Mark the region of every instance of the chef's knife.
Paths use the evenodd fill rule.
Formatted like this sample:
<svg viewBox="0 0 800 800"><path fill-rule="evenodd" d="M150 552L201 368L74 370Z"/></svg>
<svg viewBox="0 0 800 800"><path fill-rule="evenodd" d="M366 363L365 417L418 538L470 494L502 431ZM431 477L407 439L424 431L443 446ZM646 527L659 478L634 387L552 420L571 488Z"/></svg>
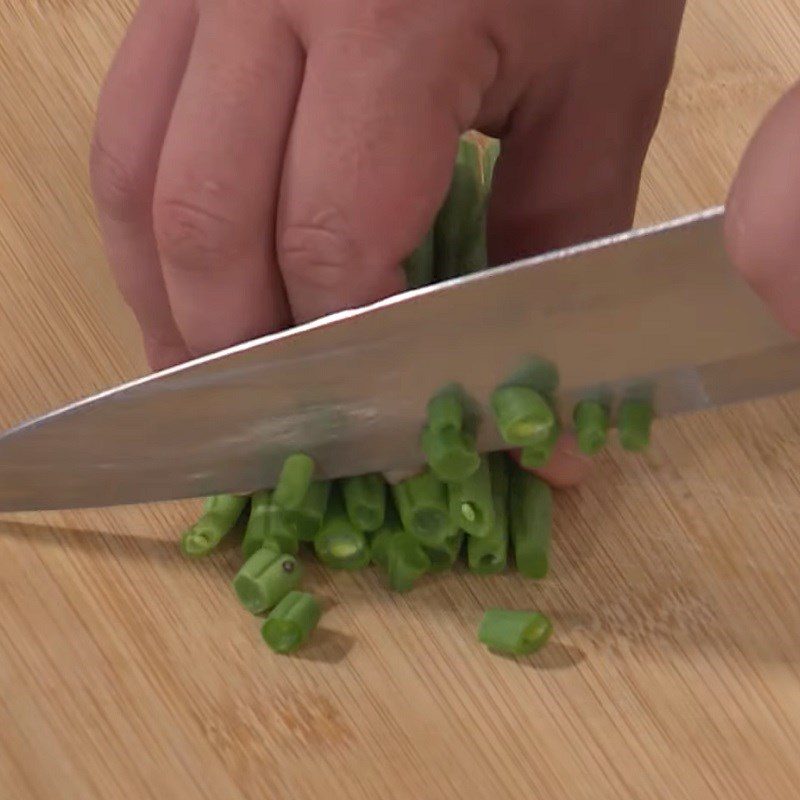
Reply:
<svg viewBox="0 0 800 800"><path fill-rule="evenodd" d="M418 443L428 398L445 385L459 383L484 412L478 441L483 450L502 447L487 411L490 392L532 358L544 358L558 366L564 414L575 400L601 389L616 396L648 386L660 416L757 398L800 388L800 345L781 329L729 265L723 245L722 208L522 261L411 292L237 346L99 394L20 426L0 436L0 511L100 506L167 500L231 491L245 492L273 485L284 457L292 452L305 451L317 461L322 476L335 477L417 465L423 460Z"/></svg>

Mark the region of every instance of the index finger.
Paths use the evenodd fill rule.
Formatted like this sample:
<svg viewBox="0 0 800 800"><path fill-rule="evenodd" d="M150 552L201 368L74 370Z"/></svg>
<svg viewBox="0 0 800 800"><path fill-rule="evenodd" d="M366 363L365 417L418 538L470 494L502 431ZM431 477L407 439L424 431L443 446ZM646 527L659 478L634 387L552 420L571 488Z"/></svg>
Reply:
<svg viewBox="0 0 800 800"><path fill-rule="evenodd" d="M400 263L422 239L447 191L460 133L467 128L479 101L480 69L458 71L447 48L455 45L432 38L414 42L388 37L360 22L331 34L311 30L305 75L284 165L278 224L278 258L294 318L299 322L380 299L405 287ZM464 95L474 97L474 108L462 102Z"/></svg>

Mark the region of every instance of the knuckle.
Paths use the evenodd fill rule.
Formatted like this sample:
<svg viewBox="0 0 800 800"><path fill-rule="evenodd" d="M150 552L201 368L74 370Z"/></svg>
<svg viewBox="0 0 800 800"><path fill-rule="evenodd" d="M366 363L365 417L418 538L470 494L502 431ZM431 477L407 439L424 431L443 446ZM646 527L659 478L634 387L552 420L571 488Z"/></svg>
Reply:
<svg viewBox="0 0 800 800"><path fill-rule="evenodd" d="M156 197L153 209L153 223L158 250L175 267L204 269L210 264L215 265L223 259L229 260L237 254L239 237L237 224L225 215L213 210L207 202L170 194Z"/></svg>
<svg viewBox="0 0 800 800"><path fill-rule="evenodd" d="M104 142L102 136L96 132L92 140L90 151L90 179L92 190L96 203L103 213L115 220L126 221L148 212L151 192L146 173Z"/></svg>
<svg viewBox="0 0 800 800"><path fill-rule="evenodd" d="M278 240L278 259L284 274L296 283L322 289L334 290L353 279L353 270L357 268L359 263L357 248L350 235L333 223L324 219L290 224L282 230Z"/></svg>

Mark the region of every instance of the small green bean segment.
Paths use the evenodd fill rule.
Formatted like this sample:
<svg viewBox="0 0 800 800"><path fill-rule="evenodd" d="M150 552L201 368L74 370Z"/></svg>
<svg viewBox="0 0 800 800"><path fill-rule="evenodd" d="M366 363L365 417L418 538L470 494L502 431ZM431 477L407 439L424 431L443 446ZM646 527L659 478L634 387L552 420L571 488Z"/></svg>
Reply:
<svg viewBox="0 0 800 800"><path fill-rule="evenodd" d="M491 404L498 430L505 442L513 446L526 446L539 444L548 440L556 423L555 413L544 396L528 386L500 386L492 395Z"/></svg>
<svg viewBox="0 0 800 800"><path fill-rule="evenodd" d="M500 653L515 655L524 655L539 651L549 639L553 630L552 623L544 614L537 612L492 608L485 612L478 630L478 639L491 650Z"/></svg>
<svg viewBox="0 0 800 800"><path fill-rule="evenodd" d="M319 481L311 483L298 508L294 509L285 509L273 506L275 520L275 530L281 538L310 542L314 539L321 526L326 512L332 485L330 481Z"/></svg>
<svg viewBox="0 0 800 800"><path fill-rule="evenodd" d="M285 459L273 495L273 503L280 508L288 510L294 510L299 508L311 484L315 466L313 460L308 456L302 453L296 453Z"/></svg>
<svg viewBox="0 0 800 800"><path fill-rule="evenodd" d="M457 530L456 525L451 521L449 510L447 486L435 476L429 468L423 472L393 486L393 494L403 527L426 544L442 543Z"/></svg>
<svg viewBox="0 0 800 800"><path fill-rule="evenodd" d="M449 501L451 518L458 527L473 537L484 537L490 535L495 519L495 511L492 493L492 482L488 458L484 456L480 460L479 469L465 480L449 485Z"/></svg>
<svg viewBox="0 0 800 800"><path fill-rule="evenodd" d="M510 491L510 528L517 569L524 576L534 579L544 578L548 571L551 540L552 514L552 492L546 483L534 475L522 470L515 470L512 476Z"/></svg>
<svg viewBox="0 0 800 800"><path fill-rule="evenodd" d="M339 491L335 491L329 503L327 514L319 531L314 539L314 550L318 559L331 568L353 570L364 568L370 563L370 548L364 531L355 526L347 514Z"/></svg>
<svg viewBox="0 0 800 800"><path fill-rule="evenodd" d="M431 283L434 277L434 240L432 227L415 250L406 259L403 264L408 289L416 289Z"/></svg>
<svg viewBox="0 0 800 800"><path fill-rule="evenodd" d="M489 457L489 464L492 486L492 493L495 515L491 531L487 536L480 538L471 536L467 538L467 561L470 571L479 574L492 574L506 570L508 558L508 513L507 509L509 488L509 465L507 456L502 453L492 453Z"/></svg>
<svg viewBox="0 0 800 800"><path fill-rule="evenodd" d="M579 449L586 455L596 455L606 444L609 425L609 414L606 405L596 400L585 399L579 402L575 407L573 414L573 419Z"/></svg>
<svg viewBox="0 0 800 800"><path fill-rule="evenodd" d="M373 532L380 528L383 523L386 509L386 482L381 474L369 474L355 477L345 478L341 483L346 510L352 523L365 532Z"/></svg>
<svg viewBox="0 0 800 800"><path fill-rule="evenodd" d="M410 590L421 577L431 570L431 561L422 544L414 537L405 531L400 531L390 538L387 545L386 570L388 574L390 587L395 591L402 592Z"/></svg>
<svg viewBox="0 0 800 800"><path fill-rule="evenodd" d="M298 650L305 642L318 623L321 616L321 611L318 601L311 594L299 591L291 591L279 602L266 618L261 631L263 639L274 652L281 654L289 654Z"/></svg>
<svg viewBox="0 0 800 800"><path fill-rule="evenodd" d="M465 537L463 531L457 531L439 543L424 543L423 547L430 561L429 572L442 572L452 567L455 563L461 551Z"/></svg>
<svg viewBox="0 0 800 800"><path fill-rule="evenodd" d="M430 468L439 479L447 483L451 483L468 479L480 467L480 456L476 450L474 437L463 431L452 428L437 430L429 427L424 429L421 438L421 446Z"/></svg>
<svg viewBox="0 0 800 800"><path fill-rule="evenodd" d="M449 389L439 393L430 400L427 407L427 427L431 430L439 433L448 430L462 430L464 425L464 411L462 401L455 390Z"/></svg>
<svg viewBox="0 0 800 800"><path fill-rule="evenodd" d="M253 614L259 614L274 606L290 591L296 588L302 576L302 565L292 556L278 552L270 543L256 551L243 565L233 580L233 588L242 605Z"/></svg>
<svg viewBox="0 0 800 800"><path fill-rule="evenodd" d="M549 462L554 452L560 436L561 430L560 425L556 422L547 439L539 443L526 446L522 448L520 458L520 463L525 467L529 469L539 469L545 467Z"/></svg>
<svg viewBox="0 0 800 800"><path fill-rule="evenodd" d="M640 452L646 449L650 441L650 432L654 413L652 404L646 400L629 399L622 402L619 409L617 424L619 441L625 450L636 452Z"/></svg>
<svg viewBox="0 0 800 800"><path fill-rule="evenodd" d="M205 556L217 546L226 534L230 532L235 526L246 506L249 498L245 496L230 494L210 496L204 503L202 515L198 521L183 533L181 539L181 548L184 554L191 557L198 557Z"/></svg>
<svg viewBox="0 0 800 800"><path fill-rule="evenodd" d="M246 560L261 547L269 535L271 518L270 510L271 506L271 491L265 490L252 494L250 508L244 536L241 545L242 553Z"/></svg>

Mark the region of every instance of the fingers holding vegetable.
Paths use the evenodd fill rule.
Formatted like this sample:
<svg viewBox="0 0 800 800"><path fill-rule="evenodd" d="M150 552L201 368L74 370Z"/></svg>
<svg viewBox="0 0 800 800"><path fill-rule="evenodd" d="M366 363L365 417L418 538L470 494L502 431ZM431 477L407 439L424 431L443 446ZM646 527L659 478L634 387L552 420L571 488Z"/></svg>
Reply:
<svg viewBox="0 0 800 800"><path fill-rule="evenodd" d="M800 83L786 94L769 113L747 149L732 187L726 208L725 231L728 250L735 265L790 332L800 335L800 230L797 224L800 211Z"/></svg>
<svg viewBox="0 0 800 800"><path fill-rule="evenodd" d="M338 4L335 11L320 8L316 3L303 4L300 16L307 54L304 77L285 160L278 223L278 255L294 318L301 322L341 309L371 302L401 290L405 282L399 265L425 235L447 191L460 134L470 126L493 67L487 42L475 37L456 18L446 36L438 28L439 17L447 17L444 7L431 6L426 10L409 3L401 23L378 10L387 3Z"/></svg>

